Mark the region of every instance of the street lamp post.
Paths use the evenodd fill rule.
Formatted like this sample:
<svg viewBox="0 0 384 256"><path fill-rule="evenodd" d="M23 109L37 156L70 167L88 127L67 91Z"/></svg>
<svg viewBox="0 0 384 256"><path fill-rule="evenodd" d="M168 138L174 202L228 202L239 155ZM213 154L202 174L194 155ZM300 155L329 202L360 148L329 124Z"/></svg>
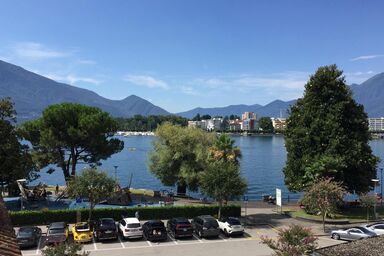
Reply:
<svg viewBox="0 0 384 256"><path fill-rule="evenodd" d="M383 175L382 177L383 172L383 168L380 168L380 195L381 199L380 201L380 205L382 205L383 199Z"/></svg>
<svg viewBox="0 0 384 256"><path fill-rule="evenodd" d="M114 166L115 170L114 174L115 178L116 183L117 181L117 170L118 166L116 165Z"/></svg>
<svg viewBox="0 0 384 256"><path fill-rule="evenodd" d="M374 207L374 216L375 220L377 219L376 206L376 199L377 201L376 196L376 186L378 181L379 183L379 180L377 179L373 179L370 181L374 182L374 200L375 198Z"/></svg>

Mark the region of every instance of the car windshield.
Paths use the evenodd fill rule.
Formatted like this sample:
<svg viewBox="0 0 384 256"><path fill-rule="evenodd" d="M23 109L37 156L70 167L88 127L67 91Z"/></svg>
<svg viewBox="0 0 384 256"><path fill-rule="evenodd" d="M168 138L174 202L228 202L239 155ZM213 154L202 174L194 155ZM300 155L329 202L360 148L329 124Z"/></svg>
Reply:
<svg viewBox="0 0 384 256"><path fill-rule="evenodd" d="M218 224L216 220L214 219L208 219L204 224L204 226L208 228L211 227L217 228L218 226Z"/></svg>
<svg viewBox="0 0 384 256"><path fill-rule="evenodd" d="M89 230L89 226L86 222L85 224L78 225L75 227L76 231L80 231L78 230L82 231Z"/></svg>
<svg viewBox="0 0 384 256"><path fill-rule="evenodd" d="M103 229L114 229L115 227L115 225L114 221L110 220L104 220L100 223L100 227Z"/></svg>
<svg viewBox="0 0 384 256"><path fill-rule="evenodd" d="M370 233L372 232L367 229L363 227L359 227L356 229L358 229L365 233Z"/></svg>
<svg viewBox="0 0 384 256"><path fill-rule="evenodd" d="M28 237L32 236L33 233L33 229L21 229L23 230L19 230L18 236L21 237Z"/></svg>
<svg viewBox="0 0 384 256"><path fill-rule="evenodd" d="M128 224L128 228L139 228L140 227L140 223L130 223L132 224Z"/></svg>
<svg viewBox="0 0 384 256"><path fill-rule="evenodd" d="M49 234L64 234L65 232L65 230L63 229L50 229L49 232Z"/></svg>
<svg viewBox="0 0 384 256"><path fill-rule="evenodd" d="M227 220L228 224L233 225L241 225L240 221L238 219L232 218L230 218Z"/></svg>

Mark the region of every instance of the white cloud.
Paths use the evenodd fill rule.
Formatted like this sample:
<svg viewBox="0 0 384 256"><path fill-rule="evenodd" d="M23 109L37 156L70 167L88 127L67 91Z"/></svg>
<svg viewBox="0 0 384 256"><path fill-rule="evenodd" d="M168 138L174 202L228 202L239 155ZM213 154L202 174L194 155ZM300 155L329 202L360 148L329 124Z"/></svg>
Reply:
<svg viewBox="0 0 384 256"><path fill-rule="evenodd" d="M161 80L157 79L154 78L150 76L140 75L127 75L123 80L131 83L136 85L143 86L150 88L160 88L165 90L169 89L169 85L165 82Z"/></svg>
<svg viewBox="0 0 384 256"><path fill-rule="evenodd" d="M84 60L79 60L78 62L79 64L88 65L94 65L97 63L95 61L86 59L82 59Z"/></svg>
<svg viewBox="0 0 384 256"><path fill-rule="evenodd" d="M378 54L376 55L366 55L360 56L350 59L350 61L366 60L378 58L380 58L384 57L384 55L382 54Z"/></svg>
<svg viewBox="0 0 384 256"><path fill-rule="evenodd" d="M182 86L181 89L182 93L190 95L198 95L198 94L193 87L189 86Z"/></svg>
<svg viewBox="0 0 384 256"><path fill-rule="evenodd" d="M56 81L67 83L71 85L73 85L79 82L91 83L92 84L98 85L102 83L102 81L94 78L89 77L85 77L79 76L72 74L65 75L61 75L50 73L51 74L46 74L42 75Z"/></svg>
<svg viewBox="0 0 384 256"><path fill-rule="evenodd" d="M13 55L15 55L20 58L25 58L37 60L42 59L60 58L69 56L73 53L72 52L66 51L60 51L51 49L39 43L31 42L21 42L12 47Z"/></svg>

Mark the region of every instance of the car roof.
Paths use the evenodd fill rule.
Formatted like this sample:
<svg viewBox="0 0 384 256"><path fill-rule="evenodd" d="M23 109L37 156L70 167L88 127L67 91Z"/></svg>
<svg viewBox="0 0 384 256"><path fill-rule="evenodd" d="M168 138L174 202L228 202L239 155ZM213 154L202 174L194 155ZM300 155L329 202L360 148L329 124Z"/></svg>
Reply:
<svg viewBox="0 0 384 256"><path fill-rule="evenodd" d="M384 225L384 222L377 222L375 223L371 223L364 226L366 227L371 227L375 225Z"/></svg>
<svg viewBox="0 0 384 256"><path fill-rule="evenodd" d="M99 221L104 222L108 222L113 221L114 223L114 219L112 218L100 218Z"/></svg>
<svg viewBox="0 0 384 256"><path fill-rule="evenodd" d="M123 218L123 220L127 223L140 223L140 222L137 218L131 217L129 218Z"/></svg>
<svg viewBox="0 0 384 256"><path fill-rule="evenodd" d="M50 229L61 228L65 228L66 225L65 222L54 222L50 224L49 227Z"/></svg>
<svg viewBox="0 0 384 256"><path fill-rule="evenodd" d="M215 218L213 216L209 215L202 215L198 216L199 218L208 220L209 219L214 219L215 221Z"/></svg>

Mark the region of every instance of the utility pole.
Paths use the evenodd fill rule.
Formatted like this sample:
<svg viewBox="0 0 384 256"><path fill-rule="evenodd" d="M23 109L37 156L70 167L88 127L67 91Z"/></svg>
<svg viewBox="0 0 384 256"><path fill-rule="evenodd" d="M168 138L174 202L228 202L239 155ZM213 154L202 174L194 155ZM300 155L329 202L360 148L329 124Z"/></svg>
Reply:
<svg viewBox="0 0 384 256"><path fill-rule="evenodd" d="M376 208L377 202L376 191L376 187L377 183L379 180L377 179L373 179L371 180L374 184L374 197L375 201L374 206L374 217L376 221L377 218Z"/></svg>

